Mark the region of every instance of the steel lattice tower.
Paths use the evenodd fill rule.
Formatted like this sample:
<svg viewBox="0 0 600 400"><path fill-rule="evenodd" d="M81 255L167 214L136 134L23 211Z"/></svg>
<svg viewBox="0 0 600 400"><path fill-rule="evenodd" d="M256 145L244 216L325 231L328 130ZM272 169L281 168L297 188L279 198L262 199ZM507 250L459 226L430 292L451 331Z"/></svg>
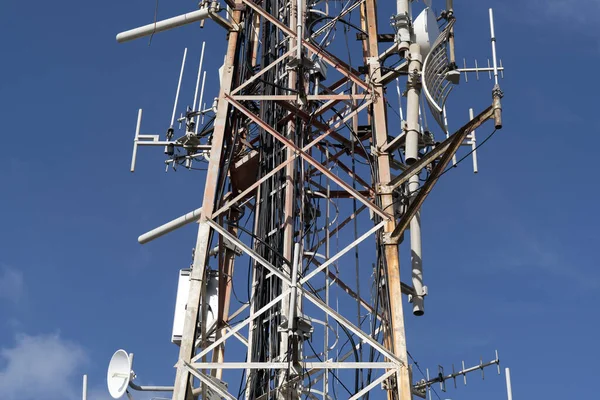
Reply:
<svg viewBox="0 0 600 400"><path fill-rule="evenodd" d="M419 31L422 22L412 18L410 0L398 0L389 33L380 33L377 13L376 0L351 0L332 11L329 1L228 0L223 4L202 1L198 11L118 35L119 40L128 40L187 23L210 18L227 29L227 48L212 125L200 128L201 107L191 107L181 119L187 133L175 141L172 125L164 142L151 135L140 135L139 120L134 152L147 141L163 146L174 163L192 163L200 153L209 161L201 208L147 234L144 241L190 222L198 222L197 240L188 285L173 400L239 398L224 384L226 371L234 369L243 381L241 397L252 400L312 398L332 398L332 384L348 382L348 399L368 398L368 392L384 390L388 399L407 400L428 385L414 385L407 355L402 295L410 296L414 315L423 315L427 289L423 282L420 236L420 207L462 144L475 144L474 129L492 118L497 129L501 127L500 91L496 80L492 104L451 135L444 120L446 98L462 72L454 59L454 15L452 1L447 1L445 11L436 17L428 6L423 17L438 30L433 38ZM355 284L345 281L337 263L352 254L362 243L371 243L375 264L359 266L369 270L376 293L369 298L362 296ZM233 267L241 254L251 260L249 302L235 309L231 300L234 281L248 279ZM400 78L405 83L406 117L390 122L386 88ZM346 61L346 50L330 45L332 32L339 27L356 31L352 50L361 57ZM408 229L413 262L406 272L411 284L401 282L399 247ZM446 140L437 141L419 120L426 101ZM347 307L332 305L329 291L334 286L346 294ZM348 354L334 350L332 343L342 337L351 341ZM244 344L244 362L228 350L231 341ZM331 243L342 235L347 240L337 249ZM370 214L371 226L354 224L360 218L366 220ZM401 60L392 66L384 64L391 55ZM323 326L318 339L312 335L317 323ZM242 216L249 216L251 228L241 225ZM478 69L498 73L494 49L494 67ZM370 322L361 323L361 312Z"/></svg>

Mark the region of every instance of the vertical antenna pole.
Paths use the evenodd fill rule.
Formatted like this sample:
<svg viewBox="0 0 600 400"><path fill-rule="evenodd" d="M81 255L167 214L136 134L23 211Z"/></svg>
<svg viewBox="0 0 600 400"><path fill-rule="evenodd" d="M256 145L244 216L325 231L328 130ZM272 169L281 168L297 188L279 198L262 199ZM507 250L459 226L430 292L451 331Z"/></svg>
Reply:
<svg viewBox="0 0 600 400"><path fill-rule="evenodd" d="M512 400L512 386L510 382L510 368L506 368L504 371L506 372L506 392L508 396L508 400Z"/></svg>
<svg viewBox="0 0 600 400"><path fill-rule="evenodd" d="M402 106L402 102L401 97L402 99L400 88L399 80L400 79L396 78L396 85L398 97L399 106L398 104L399 109L399 113L401 122L401 125L404 121L404 118ZM402 130L402 125L401 128Z"/></svg>
<svg viewBox="0 0 600 400"><path fill-rule="evenodd" d="M87 375L84 374L83 377L82 398L82 400L87 400Z"/></svg>
<svg viewBox="0 0 600 400"><path fill-rule="evenodd" d="M478 168L477 153L476 148L477 150L476 137L476 132L477 131L473 130L470 135L471 135L472 159L473 157L473 167L474 173L478 173ZM472 108L469 109L469 115L471 121L474 117L474 113Z"/></svg>
<svg viewBox="0 0 600 400"><path fill-rule="evenodd" d="M203 102L204 90L206 78L206 71L203 72L201 91L200 92L200 97L198 107L198 111L203 111ZM197 136L200 123L200 116L199 114L196 118L195 131L195 133Z"/></svg>
<svg viewBox="0 0 600 400"><path fill-rule="evenodd" d="M510 369L508 368L505 369L506 378L507 392L508 400L512 400L512 389L511 384Z"/></svg>
<svg viewBox="0 0 600 400"><path fill-rule="evenodd" d="M192 111L197 111L196 104L198 92L200 84L200 80L203 63L204 54L205 48L205 42L203 42L202 47L199 65L197 79L192 107Z"/></svg>
<svg viewBox="0 0 600 400"><path fill-rule="evenodd" d="M420 99L421 89L419 83L419 79L422 62L419 45L415 43L410 45L410 57L407 102L407 128L405 150L405 162L409 165L417 161L419 157L419 142L420 136L419 121Z"/></svg>
<svg viewBox="0 0 600 400"><path fill-rule="evenodd" d="M443 113L444 125L446 132L446 138L449 138L449 131L447 115L446 108L444 104L443 109ZM456 155L453 155L452 159L453 165L454 166L456 166L457 160Z"/></svg>
<svg viewBox="0 0 600 400"><path fill-rule="evenodd" d="M490 25L491 37L492 50L493 64L494 73L495 85L498 85L498 70L496 50L496 41L494 25L493 10L491 7L489 10Z"/></svg>
<svg viewBox="0 0 600 400"><path fill-rule="evenodd" d="M410 222L410 245L411 251L412 281L415 291L415 295L412 297L413 315L420 316L424 315L424 297L426 293L426 289L423 282L422 249L420 211L418 211ZM414 174L409 181L409 189L411 198L415 197L419 191L420 183L419 178L419 174Z"/></svg>
<svg viewBox="0 0 600 400"><path fill-rule="evenodd" d="M135 167L137 155L138 143L138 138L140 133L142 114L142 109L139 109L138 113L138 117L136 127L136 131L134 141L133 151L132 155L132 159L130 168L130 172L134 172L135 171Z"/></svg>
<svg viewBox="0 0 600 400"><path fill-rule="evenodd" d="M170 128L173 128L178 101L180 90L183 75L187 53L187 48L185 48L181 67L179 79L176 94L170 125Z"/></svg>
<svg viewBox="0 0 600 400"><path fill-rule="evenodd" d="M296 328L296 312L297 290L297 286L298 270L301 258L300 257L300 243L295 243L294 248L293 258L293 262L291 274L291 286L292 290L290 296L289 308L288 317L288 331L294 331Z"/></svg>

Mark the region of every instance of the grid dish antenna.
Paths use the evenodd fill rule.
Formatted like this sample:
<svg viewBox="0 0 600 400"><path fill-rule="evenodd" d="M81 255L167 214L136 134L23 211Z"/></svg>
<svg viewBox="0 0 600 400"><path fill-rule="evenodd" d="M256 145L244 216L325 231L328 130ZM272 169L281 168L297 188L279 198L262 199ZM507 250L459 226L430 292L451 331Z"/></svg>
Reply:
<svg viewBox="0 0 600 400"><path fill-rule="evenodd" d="M432 46L431 50L425 59L423 66L423 89L432 114L437 123L444 132L448 132L444 123L443 110L448 96L453 88L453 83L448 55L448 40L452 31L456 19L450 19L446 26ZM459 71L457 76L460 77Z"/></svg>
<svg viewBox="0 0 600 400"><path fill-rule="evenodd" d="M128 353L124 350L120 349L113 354L108 367L107 376L107 384L109 393L113 399L120 399L126 392L131 379L131 360Z"/></svg>

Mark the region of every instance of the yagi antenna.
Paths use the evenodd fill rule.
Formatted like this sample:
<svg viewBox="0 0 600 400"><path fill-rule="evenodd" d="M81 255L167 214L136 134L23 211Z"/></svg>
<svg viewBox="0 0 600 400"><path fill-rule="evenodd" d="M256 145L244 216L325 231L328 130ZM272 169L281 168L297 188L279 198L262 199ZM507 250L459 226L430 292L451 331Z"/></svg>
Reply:
<svg viewBox="0 0 600 400"><path fill-rule="evenodd" d="M442 391L446 393L446 381L452 379L456 386L456 378L462 375L464 379L464 384L467 385L466 374L480 370L481 370L483 380L484 378L484 369L495 364L498 368L498 374L500 374L500 368L499 366L500 362L497 350L495 353L495 359L485 364L481 359L479 364L469 368L465 368L464 361L462 363L462 369L459 371L455 371L453 365L453 371L451 374L445 375L443 366L438 366L438 375L432 378L429 378L429 373L427 373L427 380L416 383L413 387L415 391L423 393L428 392L431 386L439 382Z"/></svg>
<svg viewBox="0 0 600 400"><path fill-rule="evenodd" d="M504 68L502 64L502 60L498 61L497 57L496 44L495 26L494 24L493 9L489 8L489 17L491 38L492 56L492 62L488 59L488 66L481 68L479 66L477 60L475 60L475 68L468 68L465 59L463 59L464 68L456 69L465 75L465 82L468 82L468 73L476 73L476 79L479 80L479 72L488 72L489 78L492 79L492 74L496 87L499 83L498 76L504 77Z"/></svg>

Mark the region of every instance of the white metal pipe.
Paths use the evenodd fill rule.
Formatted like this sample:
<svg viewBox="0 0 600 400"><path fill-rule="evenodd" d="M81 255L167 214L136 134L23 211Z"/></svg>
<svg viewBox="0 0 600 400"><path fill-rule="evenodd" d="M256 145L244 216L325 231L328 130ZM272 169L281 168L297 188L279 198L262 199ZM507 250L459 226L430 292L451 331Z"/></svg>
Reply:
<svg viewBox="0 0 600 400"><path fill-rule="evenodd" d="M136 127L136 131L135 135L134 142L130 171L133 172L135 171L136 158L137 156L138 140L140 132L141 127L142 113L142 109L138 109L138 115Z"/></svg>
<svg viewBox="0 0 600 400"><path fill-rule="evenodd" d="M472 159L473 157L473 167L474 173L478 173L478 168L477 153L476 148L477 150L476 137L476 132L477 131L473 130L470 135L471 135ZM474 113L472 108L469 109L469 115L471 121L474 117Z"/></svg>
<svg viewBox="0 0 600 400"><path fill-rule="evenodd" d="M444 126L446 131L446 138L449 138L449 129L447 115L446 108L444 104L443 111ZM455 156L454 154L452 158L453 166L456 166L457 160L456 154Z"/></svg>
<svg viewBox="0 0 600 400"><path fill-rule="evenodd" d="M420 99L420 89L417 81L419 73L421 69L421 61L420 46L415 43L410 45L409 83L407 94L407 114L405 152L405 161L408 165L412 164L418 160L419 143L420 135L419 119Z"/></svg>
<svg viewBox="0 0 600 400"><path fill-rule="evenodd" d="M402 123L404 122L404 118L402 106L402 98L400 89L399 78L396 78L396 86L398 98L399 106L399 113L401 125L402 128Z"/></svg>
<svg viewBox="0 0 600 400"><path fill-rule="evenodd" d="M164 235L182 227L193 222L197 221L201 217L201 213L202 209L198 208L178 218L160 226L138 237L138 242L141 244L145 244Z"/></svg>
<svg viewBox="0 0 600 400"><path fill-rule="evenodd" d="M489 10L490 25L491 37L492 48L493 68L494 74L495 84L498 85L498 70L496 50L496 41L494 25L493 10L491 7Z"/></svg>
<svg viewBox="0 0 600 400"><path fill-rule="evenodd" d="M197 107L196 109L198 90L199 90L201 74L203 62L205 47L205 43L207 42L203 42L202 47L199 65L195 90L193 102L192 107L192 111L195 111L199 109Z"/></svg>
<svg viewBox="0 0 600 400"><path fill-rule="evenodd" d="M300 253L300 243L295 243L294 248L293 259L293 263L291 273L291 288L288 317L288 330L293 332L296 328L296 314L297 292L297 286L298 270L301 258Z"/></svg>
<svg viewBox="0 0 600 400"><path fill-rule="evenodd" d="M82 400L87 400L87 375L83 375L83 379L82 396Z"/></svg>
<svg viewBox="0 0 600 400"><path fill-rule="evenodd" d="M422 316L424 313L424 303L425 287L423 283L422 252L421 231L420 212L419 210L410 222L410 243L411 251L412 281L416 294L412 296L413 314L417 316ZM410 178L408 186L412 197L414 198L418 192L418 190L420 185L418 173Z"/></svg>
<svg viewBox="0 0 600 400"><path fill-rule="evenodd" d="M396 11L397 15L405 16L410 19L410 0L396 0ZM406 26L399 28L399 34L400 38L410 38L410 30L407 24ZM409 42L403 40L403 43L400 43L400 49L405 49L409 46Z"/></svg>
<svg viewBox="0 0 600 400"><path fill-rule="evenodd" d="M303 35L303 9L302 5L303 1L301 0L297 0L297 24L296 28L297 32L297 49L296 47L297 54L297 58L300 62L302 55L302 51L303 47L302 43Z"/></svg>
<svg viewBox="0 0 600 400"><path fill-rule="evenodd" d="M510 369L506 367L505 372L506 378L507 392L508 400L512 400L512 390L510 373Z"/></svg>
<svg viewBox="0 0 600 400"><path fill-rule="evenodd" d="M183 75L187 53L187 48L185 48L181 67L179 79L176 94L171 120L170 127L173 128L178 101L180 90Z"/></svg>
<svg viewBox="0 0 600 400"><path fill-rule="evenodd" d="M203 9L184 14L164 20L153 23L140 27L119 33L116 37L117 42L121 43L147 36L160 32L208 18L210 13L208 8L203 8Z"/></svg>
<svg viewBox="0 0 600 400"><path fill-rule="evenodd" d="M161 392L171 392L175 389L174 388L173 386L140 386L130 381L129 385L131 388L137 391L142 391Z"/></svg>
<svg viewBox="0 0 600 400"><path fill-rule="evenodd" d="M202 112L203 106L203 102L204 90L206 79L206 71L203 72L201 91L200 92L200 97L198 105L198 110ZM204 114L200 113L196 118L195 134L197 135L198 133L200 122L200 116Z"/></svg>

